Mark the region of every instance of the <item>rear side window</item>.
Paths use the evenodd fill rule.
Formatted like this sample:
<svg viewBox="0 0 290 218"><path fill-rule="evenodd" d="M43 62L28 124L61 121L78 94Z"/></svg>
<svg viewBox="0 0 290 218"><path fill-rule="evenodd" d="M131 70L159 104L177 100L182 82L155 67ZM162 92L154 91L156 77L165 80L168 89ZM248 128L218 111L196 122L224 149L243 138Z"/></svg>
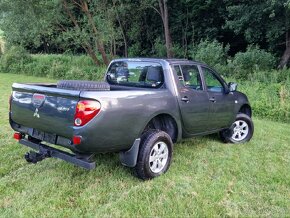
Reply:
<svg viewBox="0 0 290 218"><path fill-rule="evenodd" d="M107 75L107 80L109 84L126 86L137 87L156 88L160 88L164 83L164 77L162 67L159 63L152 62L126 61L118 61L112 63L109 68Z"/></svg>
<svg viewBox="0 0 290 218"><path fill-rule="evenodd" d="M196 90L202 90L202 82L198 68L196 65L183 65L179 66L177 65L173 67L178 77L181 84L189 88Z"/></svg>

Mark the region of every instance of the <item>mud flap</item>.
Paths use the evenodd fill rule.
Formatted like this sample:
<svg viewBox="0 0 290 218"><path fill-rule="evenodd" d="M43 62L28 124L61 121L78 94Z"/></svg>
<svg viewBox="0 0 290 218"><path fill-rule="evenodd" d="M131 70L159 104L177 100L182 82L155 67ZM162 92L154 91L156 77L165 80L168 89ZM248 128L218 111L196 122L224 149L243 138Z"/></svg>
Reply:
<svg viewBox="0 0 290 218"><path fill-rule="evenodd" d="M141 139L139 138L135 140L133 145L128 151L120 152L120 160L123 165L129 167L135 167L137 162L138 155L140 142Z"/></svg>

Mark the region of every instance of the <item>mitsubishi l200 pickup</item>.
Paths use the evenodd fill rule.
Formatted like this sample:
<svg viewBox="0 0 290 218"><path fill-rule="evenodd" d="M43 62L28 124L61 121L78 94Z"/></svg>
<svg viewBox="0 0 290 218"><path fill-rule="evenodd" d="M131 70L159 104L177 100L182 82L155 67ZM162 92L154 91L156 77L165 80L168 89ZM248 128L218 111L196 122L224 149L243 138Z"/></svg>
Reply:
<svg viewBox="0 0 290 218"><path fill-rule="evenodd" d="M129 58L112 60L105 74L103 82L66 80L59 81L55 84L46 84L34 83L26 84L14 83L12 87L13 91L10 100L10 110L9 115L11 128L15 131L14 136L20 143L33 149L24 155L27 161L35 163L49 157L53 157L61 159L87 169L95 168L94 153L119 152L121 163L126 166L134 168L138 177L145 180L159 176L167 171L171 162L173 151L173 144L184 138L218 133L224 142L237 143L243 143L248 141L252 138L254 127L251 118L252 113L250 103L244 94L236 90L238 84L228 83L212 69L203 63L180 59ZM58 146L64 147L70 150L66 151Z"/></svg>

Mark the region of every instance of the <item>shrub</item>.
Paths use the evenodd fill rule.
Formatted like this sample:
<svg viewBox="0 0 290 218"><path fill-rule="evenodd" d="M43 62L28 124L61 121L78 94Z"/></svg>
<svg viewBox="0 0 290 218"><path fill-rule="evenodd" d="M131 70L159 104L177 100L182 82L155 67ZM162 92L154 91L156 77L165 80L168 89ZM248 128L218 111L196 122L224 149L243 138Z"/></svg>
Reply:
<svg viewBox="0 0 290 218"><path fill-rule="evenodd" d="M46 77L58 79L73 79L94 80L98 80L103 79L106 68L103 66L97 67L88 56L84 55L77 56L69 55L39 54L37 55L31 55L29 61L25 61L25 64L21 64L14 58L9 65L2 69L2 72L19 73L36 76Z"/></svg>
<svg viewBox="0 0 290 218"><path fill-rule="evenodd" d="M260 71L258 70L265 71L270 70L274 68L276 63L276 58L270 53L258 48L257 46L249 46L246 52L242 53L243 52L238 52L233 59L233 60L228 62L228 66L230 70L234 75L237 78L247 79L250 75L256 71Z"/></svg>
<svg viewBox="0 0 290 218"><path fill-rule="evenodd" d="M282 70L261 71L255 71L248 80L255 82L260 82L266 84L279 83L283 84L290 83L290 69L284 69Z"/></svg>
<svg viewBox="0 0 290 218"><path fill-rule="evenodd" d="M31 61L31 56L23 47L19 46L12 46L2 55L0 61L1 65L0 66L2 71L6 72L10 72L19 73L19 72L23 66Z"/></svg>
<svg viewBox="0 0 290 218"><path fill-rule="evenodd" d="M140 56L141 46L140 42L138 42L134 43L132 46L129 46L128 51L128 55L129 57L133 57Z"/></svg>
<svg viewBox="0 0 290 218"><path fill-rule="evenodd" d="M3 38L2 39L0 35L0 57L4 52L5 46L5 42Z"/></svg>
<svg viewBox="0 0 290 218"><path fill-rule="evenodd" d="M191 56L194 60L198 61L203 62L214 68L216 70L221 73L226 73L227 69L226 67L227 53L229 49L229 45L228 45L224 47L222 44L215 40L214 41L202 40L198 45L193 48L193 53L192 51Z"/></svg>
<svg viewBox="0 0 290 218"><path fill-rule="evenodd" d="M271 83L267 84L256 81L240 81L239 89L247 95L251 104L253 112L253 116L257 117L266 118L273 120L286 122L290 123L290 83L283 84L279 83Z"/></svg>
<svg viewBox="0 0 290 218"><path fill-rule="evenodd" d="M166 54L166 49L165 42L163 40L162 41L160 37L156 38L156 39L153 46L153 51L152 51L154 55L154 56L159 57L166 57L167 53Z"/></svg>

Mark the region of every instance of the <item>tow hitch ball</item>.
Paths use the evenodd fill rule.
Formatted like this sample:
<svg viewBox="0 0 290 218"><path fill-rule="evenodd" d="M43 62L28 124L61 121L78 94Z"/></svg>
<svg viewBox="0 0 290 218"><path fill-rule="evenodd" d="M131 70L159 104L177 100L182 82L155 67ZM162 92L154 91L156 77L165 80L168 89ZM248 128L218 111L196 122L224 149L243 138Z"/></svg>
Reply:
<svg viewBox="0 0 290 218"><path fill-rule="evenodd" d="M24 159L25 158L27 162L36 164L38 162L42 161L43 159L51 157L49 150L48 152L41 153L43 152L38 153L31 150L32 151L28 152L24 155Z"/></svg>

